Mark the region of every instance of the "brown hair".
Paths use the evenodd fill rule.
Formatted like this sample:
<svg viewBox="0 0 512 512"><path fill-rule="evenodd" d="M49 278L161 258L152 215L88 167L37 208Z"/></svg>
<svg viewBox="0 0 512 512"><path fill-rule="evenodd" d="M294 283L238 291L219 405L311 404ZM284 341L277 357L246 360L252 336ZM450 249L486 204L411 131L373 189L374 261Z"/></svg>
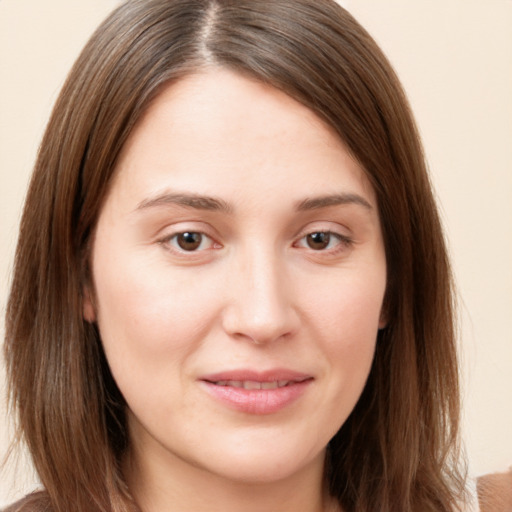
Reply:
<svg viewBox="0 0 512 512"><path fill-rule="evenodd" d="M12 404L17 410L19 430L27 444L54 511L127 511L132 505L119 464L128 444L123 399L109 372L96 328L82 320L82 289L87 276L88 243L112 177L118 155L131 130L163 85L209 65L221 66L246 74L281 90L302 103L331 125L366 171L376 191L385 244L388 272L388 286L385 300L387 327L379 332L374 362L366 387L353 413L329 444L326 474L330 490L346 511L453 511L463 483L457 468L459 397L450 272L443 236L416 128L401 86L389 63L367 32L335 2L328 0L132 0L121 5L96 31L75 64L58 99L41 145L22 219L7 314L5 351Z"/></svg>

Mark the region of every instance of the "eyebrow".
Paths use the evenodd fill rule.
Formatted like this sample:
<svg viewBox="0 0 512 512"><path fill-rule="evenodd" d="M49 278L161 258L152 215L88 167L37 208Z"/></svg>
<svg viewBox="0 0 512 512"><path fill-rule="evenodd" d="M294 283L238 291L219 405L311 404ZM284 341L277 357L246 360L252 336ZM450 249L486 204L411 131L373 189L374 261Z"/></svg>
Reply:
<svg viewBox="0 0 512 512"><path fill-rule="evenodd" d="M144 200L139 203L135 210L136 211L144 210L155 207L177 205L199 210L212 211L224 213L233 213L233 207L225 201L219 198L191 193L163 193ZM369 210L373 209L370 203L360 195L352 193L340 193L316 197L307 198L297 203L295 207L297 211L306 211L325 208L332 206L354 204L362 206Z"/></svg>
<svg viewBox="0 0 512 512"><path fill-rule="evenodd" d="M342 193L338 194L334 194L310 198L307 198L299 202L296 207L298 211L304 211L324 208L332 206L354 204L362 206L369 210L373 209L370 203L360 195L352 193Z"/></svg>
<svg viewBox="0 0 512 512"><path fill-rule="evenodd" d="M163 193L151 198L145 199L137 206L136 211L143 210L154 207L174 205L183 206L199 210L216 211L226 213L232 213L232 208L228 203L223 200L218 198L190 193Z"/></svg>

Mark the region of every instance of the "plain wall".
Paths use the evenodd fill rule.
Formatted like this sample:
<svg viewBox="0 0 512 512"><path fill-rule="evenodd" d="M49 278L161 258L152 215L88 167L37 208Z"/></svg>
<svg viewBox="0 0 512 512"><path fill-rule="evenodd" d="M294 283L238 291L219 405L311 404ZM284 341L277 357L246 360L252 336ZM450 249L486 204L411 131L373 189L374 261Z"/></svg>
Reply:
<svg viewBox="0 0 512 512"><path fill-rule="evenodd" d="M385 0L348 0L343 3L370 32L388 55L402 80L416 115L444 220L459 291L461 326L460 332L464 389L464 436L472 473L479 474L504 469L512 464L512 230L512 0ZM3 317L22 203L39 142L53 103L68 71L81 48L95 27L118 2L113 0L0 0L0 313L0 335L4 328ZM22 460L16 473L11 465L0 478L0 507L31 489L36 480L27 462ZM3 397L0 401L0 456L5 453L10 436Z"/></svg>

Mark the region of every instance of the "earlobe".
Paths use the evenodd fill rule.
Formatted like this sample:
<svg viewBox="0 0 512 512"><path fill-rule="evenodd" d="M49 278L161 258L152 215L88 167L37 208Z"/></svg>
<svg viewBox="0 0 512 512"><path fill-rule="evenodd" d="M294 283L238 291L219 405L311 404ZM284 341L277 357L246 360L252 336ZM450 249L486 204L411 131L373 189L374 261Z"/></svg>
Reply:
<svg viewBox="0 0 512 512"><path fill-rule="evenodd" d="M84 320L90 323L96 322L96 313L91 293L88 286L84 286L83 293L83 301L82 312Z"/></svg>
<svg viewBox="0 0 512 512"><path fill-rule="evenodd" d="M384 329L388 324L388 317L387 312L385 307L383 305L383 307L380 313L379 321L378 326L379 330Z"/></svg>

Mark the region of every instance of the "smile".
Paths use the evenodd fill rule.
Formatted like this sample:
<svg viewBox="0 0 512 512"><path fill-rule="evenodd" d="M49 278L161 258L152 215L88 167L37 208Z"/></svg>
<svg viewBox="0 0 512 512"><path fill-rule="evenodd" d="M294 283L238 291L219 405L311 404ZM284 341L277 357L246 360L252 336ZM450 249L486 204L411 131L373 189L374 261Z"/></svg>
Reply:
<svg viewBox="0 0 512 512"><path fill-rule="evenodd" d="M289 385L298 382L296 381L285 380L275 381L269 381L263 382L247 380L249 381L222 380L224 381L218 381L212 383L218 386L228 386L238 388L242 388L248 390L267 389L273 389L282 388Z"/></svg>
<svg viewBox="0 0 512 512"><path fill-rule="evenodd" d="M200 379L200 382L209 395L228 408L243 413L257 415L267 415L276 413L286 408L301 398L314 380L312 376L288 371L277 371L262 373L252 372L243 370L214 375Z"/></svg>

